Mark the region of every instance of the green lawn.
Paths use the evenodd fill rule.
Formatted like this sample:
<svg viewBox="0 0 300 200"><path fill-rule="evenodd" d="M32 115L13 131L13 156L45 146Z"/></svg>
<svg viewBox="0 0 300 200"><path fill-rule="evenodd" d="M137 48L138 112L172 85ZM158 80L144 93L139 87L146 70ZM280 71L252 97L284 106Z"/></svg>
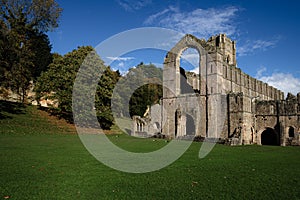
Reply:
<svg viewBox="0 0 300 200"><path fill-rule="evenodd" d="M244 146L232 147L217 145L209 155L203 159L197 159L201 143L193 143L187 152L178 160L170 166L155 172L143 174L132 174L116 171L102 164L92 157L82 145L77 135L72 133L69 128L56 125L40 115L38 110L31 106L24 108L17 104L1 102L0 125L0 198L19 199L300 199L300 147L250 146ZM166 144L164 140L140 139L132 138L126 135L109 135L111 140L122 147L136 152L156 149Z"/></svg>

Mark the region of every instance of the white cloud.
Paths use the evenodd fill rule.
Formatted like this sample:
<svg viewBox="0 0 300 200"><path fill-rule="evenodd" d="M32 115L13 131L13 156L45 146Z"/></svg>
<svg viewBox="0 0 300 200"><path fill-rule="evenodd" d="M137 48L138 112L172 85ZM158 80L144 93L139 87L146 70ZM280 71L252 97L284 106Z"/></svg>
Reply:
<svg viewBox="0 0 300 200"><path fill-rule="evenodd" d="M117 57L110 56L106 57L106 59L111 61L107 62L106 63L106 64L111 66L113 70L119 70L122 76L123 75L127 73L129 67L127 66L131 66L135 59L135 57Z"/></svg>
<svg viewBox="0 0 300 200"><path fill-rule="evenodd" d="M124 67L125 63L124 65L124 62L120 62L118 65L118 67Z"/></svg>
<svg viewBox="0 0 300 200"><path fill-rule="evenodd" d="M170 6L168 8L164 9L164 10L150 16L143 22L146 24L152 24L156 22L154 21L158 19L158 18L171 11L176 12L178 12L178 9L176 7Z"/></svg>
<svg viewBox="0 0 300 200"><path fill-rule="evenodd" d="M127 11L133 11L138 10L152 3L152 0L117 0L117 2L121 7Z"/></svg>
<svg viewBox="0 0 300 200"><path fill-rule="evenodd" d="M154 25L174 29L180 32L193 34L195 36L207 38L213 35L221 33L226 33L227 35L231 35L236 34L237 28L234 22L236 15L236 13L240 10L236 7L229 7L217 9L218 8L201 9L197 9L190 11L183 12L178 8L170 6L166 9L150 16L144 21L144 24L149 25Z"/></svg>
<svg viewBox="0 0 300 200"><path fill-rule="evenodd" d="M215 35L221 33L225 33L233 39L239 37L239 39L237 42L237 50L238 56L243 56L256 53L257 52L266 51L272 48L274 48L281 38L281 36L270 37L272 38L267 40L261 39L241 41L240 34L238 28L239 22L237 21L238 17L238 13L244 9L237 7L231 6L223 8L214 8L202 9L198 8L194 10L188 11L181 11L178 7L170 6L169 7L148 17L144 22L145 25L151 25L163 27L173 29L183 33L189 33L194 35L200 38L204 38L208 39L210 36Z"/></svg>
<svg viewBox="0 0 300 200"><path fill-rule="evenodd" d="M270 75L264 75L263 73L267 71L268 70L264 67L263 67L257 71L256 78L262 81L267 83L272 86L278 89L279 89L285 93L286 96L288 92L289 92L295 95L299 92L300 92L300 78L295 77L294 75L290 73L274 72Z"/></svg>
<svg viewBox="0 0 300 200"><path fill-rule="evenodd" d="M188 62L189 65L192 65L193 69L188 71L194 72L198 74L199 74L199 54L196 49L189 48L187 49L182 53L181 58L184 62Z"/></svg>
<svg viewBox="0 0 300 200"><path fill-rule="evenodd" d="M279 41L280 39L280 37L274 37L270 40L248 40L243 44L241 46L237 45L237 52L239 56L243 56L247 55L252 54L258 51L266 51L269 49L274 48Z"/></svg>
<svg viewBox="0 0 300 200"><path fill-rule="evenodd" d="M133 57L113 57L107 56L109 57L105 57L108 59L114 61L126 61L136 59Z"/></svg>
<svg viewBox="0 0 300 200"><path fill-rule="evenodd" d="M197 53L187 53L189 54L184 54L180 57L187 60L193 64L196 64L196 66L199 61L199 54Z"/></svg>
<svg viewBox="0 0 300 200"><path fill-rule="evenodd" d="M197 67L192 70L190 71L195 73L198 74L199 74L199 67Z"/></svg>
<svg viewBox="0 0 300 200"><path fill-rule="evenodd" d="M263 77L263 73L267 71L267 68L266 67L262 67L258 69L256 74L256 78L258 78Z"/></svg>

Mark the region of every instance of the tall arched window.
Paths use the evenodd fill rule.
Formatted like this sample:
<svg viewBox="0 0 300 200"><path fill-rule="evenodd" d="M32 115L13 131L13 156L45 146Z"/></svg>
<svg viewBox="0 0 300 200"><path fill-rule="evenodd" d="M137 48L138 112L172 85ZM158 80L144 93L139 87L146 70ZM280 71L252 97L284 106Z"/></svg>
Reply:
<svg viewBox="0 0 300 200"><path fill-rule="evenodd" d="M294 137L294 128L293 127L289 127L288 133L289 137Z"/></svg>

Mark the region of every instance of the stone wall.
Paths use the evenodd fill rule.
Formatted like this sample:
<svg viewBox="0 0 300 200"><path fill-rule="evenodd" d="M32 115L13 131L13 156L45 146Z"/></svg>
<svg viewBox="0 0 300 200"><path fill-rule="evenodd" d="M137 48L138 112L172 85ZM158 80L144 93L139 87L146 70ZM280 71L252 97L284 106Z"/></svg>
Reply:
<svg viewBox="0 0 300 200"><path fill-rule="evenodd" d="M284 146L289 145L299 145L300 121L300 93L298 93L297 97L289 94L285 100L273 101L258 101L255 106L256 106L255 113L256 124L257 136L257 143L262 145L262 139L261 134L267 129L272 129L277 135L280 145Z"/></svg>
<svg viewBox="0 0 300 200"><path fill-rule="evenodd" d="M163 75L163 97L161 101L161 133L171 138L190 136L199 136L207 138L216 138L225 141L229 144L264 144L273 143L277 145L288 145L299 144L300 120L300 93L297 98L290 95L288 99L284 101L284 93L277 89L244 73L241 69L236 67L236 51L235 42L227 38L225 34L214 36L207 40L200 39L188 34L181 39L167 54L164 62ZM183 51L188 48L195 48L199 53L199 74L186 71L180 65L180 58Z"/></svg>
<svg viewBox="0 0 300 200"><path fill-rule="evenodd" d="M241 133L241 142L246 143L253 143L253 127L254 121L252 113L253 98L259 98L262 100L278 100L283 99L283 92L264 83L246 74L236 67L236 53L235 42L228 39L224 33L213 37L206 41L199 39L191 35L187 35L180 40L170 51L165 58L164 67L164 78L163 82L165 88L163 96L163 106L166 111L166 115L163 120L166 124L162 131L163 133L172 137L176 136L177 124L175 114L176 114L176 109L181 108L183 113L188 112L196 107L194 105L202 105L197 107L202 114L196 125L196 135L208 137L217 137L222 139L226 139L232 136L234 131L239 130ZM200 62L199 74L188 72L182 73L180 62L180 58L183 51L188 48L195 48L199 53ZM197 98L193 98L192 95L188 95L184 96L183 91L182 77L186 77L186 82L192 89L190 93L193 94L199 94ZM219 124L220 119L225 122L231 122ZM228 94L232 94L232 96L226 97ZM184 124L182 121L178 124ZM194 116L194 120L198 117ZM180 100L185 98L185 101ZM236 107L239 108L237 112Z"/></svg>

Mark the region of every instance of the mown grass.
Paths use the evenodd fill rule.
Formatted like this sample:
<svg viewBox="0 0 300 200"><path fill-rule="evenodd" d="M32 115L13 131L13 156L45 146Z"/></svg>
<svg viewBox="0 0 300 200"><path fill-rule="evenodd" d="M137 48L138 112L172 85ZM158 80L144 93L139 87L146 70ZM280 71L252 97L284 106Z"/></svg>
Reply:
<svg viewBox="0 0 300 200"><path fill-rule="evenodd" d="M208 156L203 159L197 158L201 143L193 143L186 153L179 159L168 167L154 172L143 174L133 174L116 171L104 165L91 156L84 147L75 133L68 127L59 126L40 114L36 108L31 106L23 108L16 105L14 109L1 109L0 132L0 198L21 199L300 199L300 147L252 146L244 146L232 147L217 145ZM130 137L126 135L109 135L110 139L121 147L137 152L151 151L166 145L165 140L139 139Z"/></svg>

